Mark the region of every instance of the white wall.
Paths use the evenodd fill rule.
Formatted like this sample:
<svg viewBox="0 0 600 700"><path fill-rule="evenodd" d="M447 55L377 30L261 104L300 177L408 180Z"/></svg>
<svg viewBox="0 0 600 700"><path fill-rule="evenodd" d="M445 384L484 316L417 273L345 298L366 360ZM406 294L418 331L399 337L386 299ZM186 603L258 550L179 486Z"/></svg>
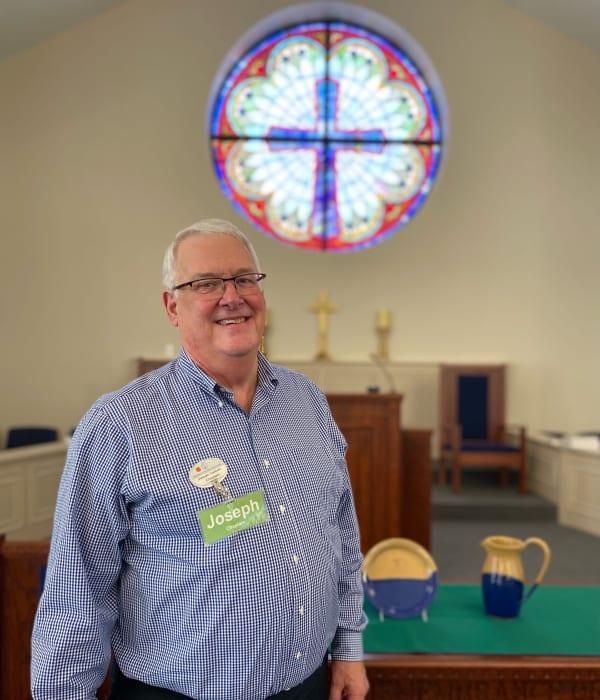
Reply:
<svg viewBox="0 0 600 700"><path fill-rule="evenodd" d="M500 361L509 363L509 419L535 428L598 429L600 402L600 322L596 305L600 290L599 184L600 180L600 55L495 0L372 0L364 5L402 25L428 52L444 84L451 117L451 141L443 173L428 203L407 228L370 251L334 256L298 251L253 232L252 237L268 277L266 289L271 309L270 357L310 360L317 350L316 318L306 309L323 289L341 309L330 319L329 352L336 359L364 360L376 349L375 310L385 305L393 312L390 358L397 361ZM0 171L2 254L0 258L1 346L0 432L15 423L44 422L68 430L100 393L116 388L134 375L134 357L159 355L176 338L161 309L160 265L164 249L176 231L203 216L225 217L250 230L221 193L212 172L205 130L205 106L213 78L230 46L259 19L291 3L280 0L133 0L0 64Z"/></svg>

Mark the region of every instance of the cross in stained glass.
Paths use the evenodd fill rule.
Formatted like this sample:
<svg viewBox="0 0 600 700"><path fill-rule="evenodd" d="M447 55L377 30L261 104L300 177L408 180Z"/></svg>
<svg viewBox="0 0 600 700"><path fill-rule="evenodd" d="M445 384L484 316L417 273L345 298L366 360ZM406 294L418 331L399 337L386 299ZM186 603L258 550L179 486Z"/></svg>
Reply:
<svg viewBox="0 0 600 700"><path fill-rule="evenodd" d="M338 179L326 176L335 170L335 160L337 151L345 149L356 150L358 145L362 151L381 152L385 136L382 129L370 129L346 131L337 128L338 83L328 77L316 82L315 88L316 100L315 106L316 116L314 129L271 127L266 135L272 150L285 149L316 149L317 159L322 151L322 145L326 146L328 166L317 168L316 179L314 187L318 202L324 204L323 215L327 212L326 204L336 199L335 189ZM327 237L336 237L339 232L338 216L333 216L328 219L329 226L323 226L322 248L327 248Z"/></svg>

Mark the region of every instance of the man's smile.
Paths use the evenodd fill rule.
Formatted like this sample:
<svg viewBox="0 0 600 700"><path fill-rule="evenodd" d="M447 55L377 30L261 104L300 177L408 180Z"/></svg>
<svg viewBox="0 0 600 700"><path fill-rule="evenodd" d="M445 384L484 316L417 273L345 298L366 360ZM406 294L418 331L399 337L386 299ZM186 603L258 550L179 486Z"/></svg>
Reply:
<svg viewBox="0 0 600 700"><path fill-rule="evenodd" d="M229 325L245 323L248 319L245 317L239 317L241 318L229 319L223 319L216 322L220 325Z"/></svg>

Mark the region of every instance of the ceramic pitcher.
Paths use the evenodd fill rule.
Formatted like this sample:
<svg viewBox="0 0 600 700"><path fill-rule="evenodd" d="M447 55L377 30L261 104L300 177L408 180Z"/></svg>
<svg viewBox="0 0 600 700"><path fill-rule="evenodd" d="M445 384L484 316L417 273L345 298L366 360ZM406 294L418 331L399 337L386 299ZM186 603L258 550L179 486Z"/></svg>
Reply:
<svg viewBox="0 0 600 700"><path fill-rule="evenodd" d="M502 618L518 618L521 606L533 593L544 577L550 561L550 549L545 541L536 537L531 537L523 541L516 538L496 535L485 538L481 543L486 552L482 573L482 588L485 612L490 616ZM524 594L525 578L521 557L521 552L530 545L535 545L541 548L543 555L543 560L533 584L528 592Z"/></svg>

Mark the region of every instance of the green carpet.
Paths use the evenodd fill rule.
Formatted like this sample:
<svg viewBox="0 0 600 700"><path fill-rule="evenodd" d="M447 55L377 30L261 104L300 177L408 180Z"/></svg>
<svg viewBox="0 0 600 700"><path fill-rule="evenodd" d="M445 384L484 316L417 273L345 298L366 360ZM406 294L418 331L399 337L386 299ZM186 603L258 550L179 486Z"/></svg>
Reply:
<svg viewBox="0 0 600 700"><path fill-rule="evenodd" d="M540 586L522 606L519 618L507 620L492 619L484 613L481 587L477 585L444 585L439 588L436 598L428 611L428 623L419 618L399 620L385 618L381 623L377 610L365 601L365 611L370 619L363 635L365 653L428 653L546 655L600 655L600 586Z"/></svg>

